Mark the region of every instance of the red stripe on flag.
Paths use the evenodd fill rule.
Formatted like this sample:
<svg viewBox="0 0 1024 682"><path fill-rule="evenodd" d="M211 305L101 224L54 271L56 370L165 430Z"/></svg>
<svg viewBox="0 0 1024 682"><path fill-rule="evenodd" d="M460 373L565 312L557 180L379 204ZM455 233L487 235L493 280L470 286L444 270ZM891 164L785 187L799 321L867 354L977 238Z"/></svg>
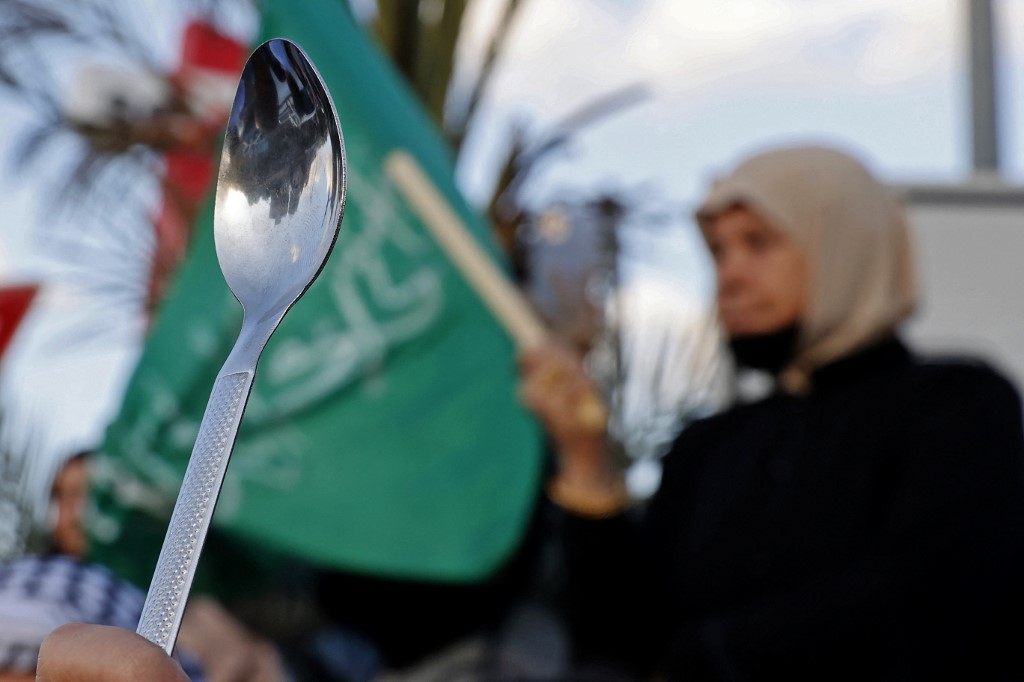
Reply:
<svg viewBox="0 0 1024 682"><path fill-rule="evenodd" d="M37 292L38 287L30 285L0 288L0 357L2 357L15 332L29 308Z"/></svg>
<svg viewBox="0 0 1024 682"><path fill-rule="evenodd" d="M230 73L239 73L245 61L245 46L233 39L222 34L209 25L193 21L187 26L184 33L181 66L182 70L190 68L201 68Z"/></svg>
<svg viewBox="0 0 1024 682"><path fill-rule="evenodd" d="M215 162L212 145L197 144L195 149L172 149L165 154L166 165L163 200L153 223L157 246L152 267L148 306L153 307L162 298L167 282L184 256L190 234L190 228L200 205L215 178ZM195 86L204 74L220 74L233 76L241 71L246 55L246 46L226 36L207 24L192 22L185 28L180 64L173 78L186 91ZM200 136L212 140L223 127L230 105L230 100L224 103L223 111L216 111L216 120L194 120L194 129Z"/></svg>

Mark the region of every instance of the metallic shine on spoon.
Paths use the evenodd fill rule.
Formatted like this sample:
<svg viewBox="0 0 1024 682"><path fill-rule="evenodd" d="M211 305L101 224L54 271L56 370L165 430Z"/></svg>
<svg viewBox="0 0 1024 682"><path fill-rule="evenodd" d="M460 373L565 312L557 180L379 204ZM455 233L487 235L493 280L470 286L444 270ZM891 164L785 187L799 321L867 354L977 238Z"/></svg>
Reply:
<svg viewBox="0 0 1024 682"><path fill-rule="evenodd" d="M346 172L343 141L334 105L319 74L299 47L281 38L260 45L245 64L227 126L218 179L214 225L217 255L225 280L245 310L240 334L213 386L147 596L137 633L172 653L198 562L263 347L286 313L320 273L337 238L346 198Z"/></svg>

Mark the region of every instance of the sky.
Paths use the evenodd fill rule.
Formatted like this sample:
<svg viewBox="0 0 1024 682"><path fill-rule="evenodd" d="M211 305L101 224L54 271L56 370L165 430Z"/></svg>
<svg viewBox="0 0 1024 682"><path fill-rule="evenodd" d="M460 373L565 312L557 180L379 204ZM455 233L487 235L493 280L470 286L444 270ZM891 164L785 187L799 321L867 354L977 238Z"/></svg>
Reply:
<svg viewBox="0 0 1024 682"><path fill-rule="evenodd" d="M526 120L540 131L601 94L639 81L652 91L648 100L583 131L571 162L551 171L550 186L577 177L583 182L652 182L671 197L692 202L714 173L754 147L788 139L832 140L856 150L888 180L895 182L960 181L969 171L970 147L966 71L966 2L959 0L737 0L709 3L686 0L563 0L556 4L526 1L484 113L491 125L481 126L461 167L461 180L471 196L483 196L491 180L477 165L504 142L504 131L515 120ZM996 0L997 22L1000 35L1003 147L1007 177L1024 181L1024 140L1016 122L1024 115L1022 68L1024 64L1024 4L1018 0ZM481 12L478 20L484 28L490 19Z"/></svg>
<svg viewBox="0 0 1024 682"><path fill-rule="evenodd" d="M687 215L710 180L754 148L796 140L829 142L852 149L889 182L961 182L970 176L964 0L557 0L523 0L521 10L458 166L457 179L471 201L481 204L493 185L495 166L513 125L524 125L537 139L557 131L560 120L620 87L643 85L644 99L575 133L572 144L533 179L530 198L539 207L567 194L595 188L627 189L645 204L668 211L674 218L656 229L634 231L623 267L628 276L672 283L684 307L693 305L686 297L709 298L708 266ZM96 440L117 404L137 353L142 331L136 319L110 317L95 342L62 359L53 340L87 302L70 286L51 290L31 330L19 336L0 371L6 375L3 402L15 401L38 418L46 416L64 425L59 447ZM65 267L49 258L35 240L46 170L37 167L31 174L7 175L0 207L0 284L39 278L67 282ZM1024 0L997 0L1004 177L1015 184L1024 178ZM476 0L467 18L469 29L460 48L459 77L471 74L504 0ZM164 1L135 2L136 13L152 25L151 38L161 59L171 64L180 24ZM13 105L0 103L7 122L25 114ZM6 154L7 141L0 137L0 154ZM86 377L69 386L68 375Z"/></svg>

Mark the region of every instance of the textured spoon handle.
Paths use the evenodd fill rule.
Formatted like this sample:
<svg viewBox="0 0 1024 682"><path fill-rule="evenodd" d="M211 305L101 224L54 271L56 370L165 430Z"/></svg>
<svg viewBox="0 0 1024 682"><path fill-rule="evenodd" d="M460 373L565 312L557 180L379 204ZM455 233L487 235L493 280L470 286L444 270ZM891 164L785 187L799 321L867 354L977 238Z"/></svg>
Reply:
<svg viewBox="0 0 1024 682"><path fill-rule="evenodd" d="M253 379L252 370L220 376L215 382L173 512L142 613L137 632L171 654L173 650L201 550L208 530Z"/></svg>

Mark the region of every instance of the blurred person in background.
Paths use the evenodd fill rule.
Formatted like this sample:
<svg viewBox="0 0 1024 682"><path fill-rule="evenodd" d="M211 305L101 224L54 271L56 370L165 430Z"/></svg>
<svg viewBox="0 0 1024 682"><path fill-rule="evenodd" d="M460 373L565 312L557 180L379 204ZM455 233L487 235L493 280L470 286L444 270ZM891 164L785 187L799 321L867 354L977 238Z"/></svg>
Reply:
<svg viewBox="0 0 1024 682"><path fill-rule="evenodd" d="M34 680L41 644L51 632L68 623L85 623L131 629L136 627L145 597L143 593L101 566L81 562L74 558L58 554L25 556L0 566L0 682ZM210 682L236 680L261 680L275 682L280 678L258 677L261 667L254 656L244 662L247 675L230 677L224 674L228 669L221 661L226 655L209 658L215 665L204 671L195 650L185 645L180 664L193 682ZM204 623L206 606L195 609L190 605L191 614L186 614L186 625L182 627L194 643L204 631L208 636L212 629ZM211 637L230 652L237 648L226 646L225 636ZM243 670L242 663L237 663L234 668ZM102 648L94 653L106 655Z"/></svg>
<svg viewBox="0 0 1024 682"><path fill-rule="evenodd" d="M82 525L82 511L88 492L88 452L79 452L67 457L33 457L24 467L25 475L18 490L4 490L3 495L16 497L6 508L18 511L3 518L5 537L11 537L0 565L0 680L34 680L40 647L47 634L66 623L87 623L131 629L136 628L146 594L103 567L83 560L88 545ZM279 682L287 678L278 652L267 642L250 634L238 621L212 599L197 596L190 603L181 628L182 665L191 680L211 682Z"/></svg>
<svg viewBox="0 0 1024 682"><path fill-rule="evenodd" d="M857 160L832 148L800 147L771 150L751 157L713 185L696 216L716 265L718 313L737 366L766 372L774 378L774 391L687 427L665 458L660 491L640 510L627 510L629 499L621 476L605 454L605 431L578 408L596 393L574 353L551 344L522 357L522 399L543 420L559 451L560 469L549 484L549 496L566 511L562 532L567 568L567 601L579 659L604 662L632 677L680 680L1021 680L1018 651L1024 546L1024 441L1018 392L993 369L972 360L922 360L899 339L897 328L914 309L917 299L908 230L900 204Z"/></svg>

